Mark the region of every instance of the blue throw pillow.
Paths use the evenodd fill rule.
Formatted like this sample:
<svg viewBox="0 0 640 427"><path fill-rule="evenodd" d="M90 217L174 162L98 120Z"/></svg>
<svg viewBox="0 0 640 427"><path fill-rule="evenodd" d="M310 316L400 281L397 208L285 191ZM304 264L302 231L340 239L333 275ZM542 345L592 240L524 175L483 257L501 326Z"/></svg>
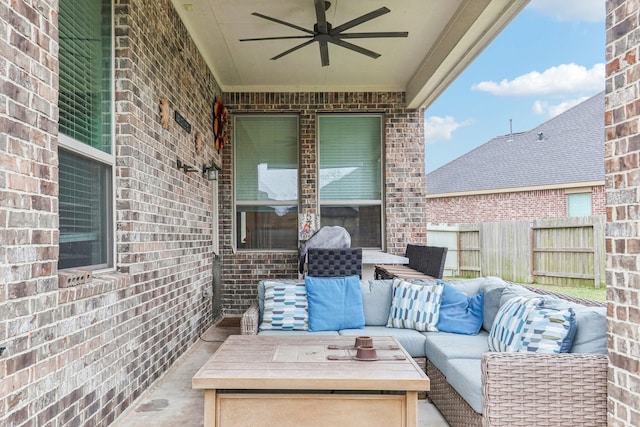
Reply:
<svg viewBox="0 0 640 427"><path fill-rule="evenodd" d="M444 287L441 299L440 312L437 327L438 331L470 335L477 335L482 327L483 319L483 291L472 297L470 297L450 284L442 282Z"/></svg>
<svg viewBox="0 0 640 427"><path fill-rule="evenodd" d="M307 291L309 318L309 331L336 331L344 329L359 329L364 327L365 323L359 276L350 276L348 277L333 277L329 278L305 277L305 283Z"/></svg>
<svg viewBox="0 0 640 427"><path fill-rule="evenodd" d="M569 352L573 344L577 328L574 309L570 308L560 310L543 307L537 307L530 311L528 315L522 330L520 352L531 352L552 354L565 353Z"/></svg>

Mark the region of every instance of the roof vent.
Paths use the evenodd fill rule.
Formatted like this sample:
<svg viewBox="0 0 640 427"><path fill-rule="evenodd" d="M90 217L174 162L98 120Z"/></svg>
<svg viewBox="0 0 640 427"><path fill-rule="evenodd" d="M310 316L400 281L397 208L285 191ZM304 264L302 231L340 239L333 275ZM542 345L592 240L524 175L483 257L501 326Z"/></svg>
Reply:
<svg viewBox="0 0 640 427"><path fill-rule="evenodd" d="M543 132L539 132L538 135L538 141L542 141L544 140L544 136Z"/></svg>

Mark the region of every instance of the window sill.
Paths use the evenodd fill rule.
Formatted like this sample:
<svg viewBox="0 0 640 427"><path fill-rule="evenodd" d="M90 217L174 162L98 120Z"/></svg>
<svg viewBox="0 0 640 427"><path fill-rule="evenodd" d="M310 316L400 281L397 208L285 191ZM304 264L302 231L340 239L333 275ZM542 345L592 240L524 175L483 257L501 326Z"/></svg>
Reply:
<svg viewBox="0 0 640 427"><path fill-rule="evenodd" d="M92 275L90 271L82 270L66 270L58 272L59 292L59 296L58 300L59 304L68 303L101 295L116 291L127 287L130 282L130 275L115 272L103 273Z"/></svg>

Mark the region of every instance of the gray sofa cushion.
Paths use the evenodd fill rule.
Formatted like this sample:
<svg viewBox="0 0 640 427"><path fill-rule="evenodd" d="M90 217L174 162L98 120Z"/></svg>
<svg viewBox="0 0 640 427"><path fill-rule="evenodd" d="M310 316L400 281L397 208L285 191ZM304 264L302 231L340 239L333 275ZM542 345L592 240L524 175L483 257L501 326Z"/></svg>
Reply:
<svg viewBox="0 0 640 427"><path fill-rule="evenodd" d="M479 335L463 335L459 334L442 332L434 333L433 332L423 333L426 338L425 352L426 356L435 366L439 370L447 377L447 361L453 359L481 359L482 354L489 351L488 342L488 332L484 331L480 331Z"/></svg>
<svg viewBox="0 0 640 427"><path fill-rule="evenodd" d="M481 364L481 359L452 359L448 361L447 374L447 381L476 412L482 413L482 387Z"/></svg>
<svg viewBox="0 0 640 427"><path fill-rule="evenodd" d="M560 309L573 308L575 313L575 317L577 328L573 344L570 350L571 353L607 354L607 311L606 307L590 307L576 303L554 298L549 298L545 300L545 307Z"/></svg>
<svg viewBox="0 0 640 427"><path fill-rule="evenodd" d="M519 285L513 284L503 289L502 295L500 299L500 306L504 305L511 298L517 297L536 298L534 297L547 298L545 296L529 290Z"/></svg>
<svg viewBox="0 0 640 427"><path fill-rule="evenodd" d="M425 343L426 339L425 335L417 331L409 329L388 328L384 326L365 326L365 329L347 329L339 331L340 335L347 336L369 336L373 337L380 336L391 336L397 339L410 356L415 357L425 357Z"/></svg>
<svg viewBox="0 0 640 427"><path fill-rule="evenodd" d="M365 325L370 326L386 326L388 320L392 296L392 280L361 280L360 283L363 305L364 309Z"/></svg>
<svg viewBox="0 0 640 427"><path fill-rule="evenodd" d="M283 336L300 335L319 335L317 336L324 335L337 336L339 335L338 331L320 331L316 332L304 331L298 331L290 330L292 331L270 330L259 331L259 335L271 335L275 336L279 335Z"/></svg>
<svg viewBox="0 0 640 427"><path fill-rule="evenodd" d="M490 331L496 316L499 310L500 306L500 302L502 294L504 287L495 286L484 291L483 306L483 324L482 329L488 332Z"/></svg>

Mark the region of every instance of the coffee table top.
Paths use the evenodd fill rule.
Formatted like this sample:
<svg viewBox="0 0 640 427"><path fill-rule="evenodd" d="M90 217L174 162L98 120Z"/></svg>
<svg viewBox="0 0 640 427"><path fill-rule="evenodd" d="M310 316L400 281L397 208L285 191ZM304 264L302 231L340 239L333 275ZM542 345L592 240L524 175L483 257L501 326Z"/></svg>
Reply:
<svg viewBox="0 0 640 427"><path fill-rule="evenodd" d="M196 389L256 389L311 390L379 390L424 391L429 389L429 380L426 375L393 337L373 337L373 345L380 360L364 361L355 360L348 356L355 356L357 350L348 348L354 344L356 337L309 335L267 336L231 335L192 378L192 386ZM337 349L330 349L329 346L341 346ZM328 356L340 358L332 361Z"/></svg>

